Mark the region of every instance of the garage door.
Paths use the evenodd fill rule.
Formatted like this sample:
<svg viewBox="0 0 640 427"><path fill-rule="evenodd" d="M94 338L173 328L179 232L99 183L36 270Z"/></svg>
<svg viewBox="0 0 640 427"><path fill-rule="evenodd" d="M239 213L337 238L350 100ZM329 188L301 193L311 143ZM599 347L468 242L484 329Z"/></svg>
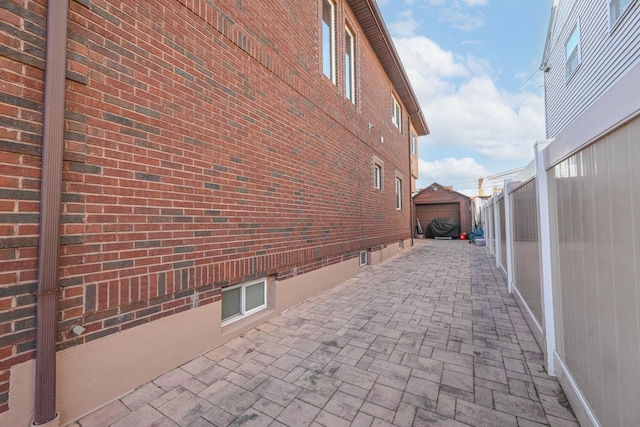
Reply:
<svg viewBox="0 0 640 427"><path fill-rule="evenodd" d="M454 219L460 223L460 207L459 203L443 203L441 204L426 204L416 205L416 214L423 228L427 226L433 219Z"/></svg>

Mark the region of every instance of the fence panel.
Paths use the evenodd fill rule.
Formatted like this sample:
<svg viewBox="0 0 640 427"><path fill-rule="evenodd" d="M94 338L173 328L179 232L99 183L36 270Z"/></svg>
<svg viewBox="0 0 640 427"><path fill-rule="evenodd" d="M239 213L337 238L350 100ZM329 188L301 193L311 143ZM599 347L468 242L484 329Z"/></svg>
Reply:
<svg viewBox="0 0 640 427"><path fill-rule="evenodd" d="M543 312L540 270L540 246L538 230L537 180L533 179L513 190L509 197L512 201L513 239L513 285L535 321L536 337L543 348L542 339Z"/></svg>
<svg viewBox="0 0 640 427"><path fill-rule="evenodd" d="M633 163L640 158L640 118L631 122L567 158L548 170L550 196L555 210L551 212L552 227L557 230L553 243L554 292L557 324L557 352L593 412L602 425L637 425L640 418L637 400L640 393L640 258L640 173Z"/></svg>
<svg viewBox="0 0 640 427"><path fill-rule="evenodd" d="M499 221L499 239L497 243L499 244L500 248L499 252L500 256L500 267L506 278L507 272L507 242L505 204L504 194L503 197L499 198L497 202L498 203Z"/></svg>

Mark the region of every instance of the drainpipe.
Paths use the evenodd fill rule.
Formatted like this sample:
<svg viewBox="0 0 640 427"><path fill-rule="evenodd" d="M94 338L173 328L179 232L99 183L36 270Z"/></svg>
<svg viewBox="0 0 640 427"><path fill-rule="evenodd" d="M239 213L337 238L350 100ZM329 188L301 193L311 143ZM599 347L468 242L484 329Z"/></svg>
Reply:
<svg viewBox="0 0 640 427"><path fill-rule="evenodd" d="M60 215L61 206L64 129L67 22L69 0L49 0L47 10L47 27L44 108L40 217L40 238L38 268L37 313L36 336L36 374L34 420L32 425L57 426L59 422L59 415L56 411L56 349L57 299Z"/></svg>
<svg viewBox="0 0 640 427"><path fill-rule="evenodd" d="M413 137L411 123L410 118L408 122L409 136L409 180L408 184L410 197L409 198L410 224L410 232L411 246L415 245L413 237L415 232L416 226L416 222L414 216L415 213L414 210L413 191L412 186L413 182L412 167L412 139ZM417 140L417 134L416 137Z"/></svg>

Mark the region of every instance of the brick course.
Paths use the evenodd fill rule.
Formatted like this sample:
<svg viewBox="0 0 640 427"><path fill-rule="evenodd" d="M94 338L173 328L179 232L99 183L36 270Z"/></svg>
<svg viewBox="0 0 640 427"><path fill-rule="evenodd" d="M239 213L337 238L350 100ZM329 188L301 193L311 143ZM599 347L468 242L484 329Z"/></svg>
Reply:
<svg viewBox="0 0 640 427"><path fill-rule="evenodd" d="M156 0L145 2L87 0L70 3L66 95L64 168L61 216L58 349L63 349L218 300L222 287L265 275L283 279L358 256L358 251L377 247L409 237L409 124L405 114L402 134L391 124L390 109L392 86L345 2L337 1L337 86L321 74L320 2L313 0L262 2L187 0ZM6 409L9 378L7 368L33 356L39 205L46 1L3 2L0 8L0 65L2 85L0 95L0 412ZM357 44L357 106L344 98L343 33L341 24L347 20L355 31ZM373 156L384 162L382 191L372 189ZM404 176L403 211L395 210L395 174ZM81 323L87 330L80 338L69 334L69 328Z"/></svg>

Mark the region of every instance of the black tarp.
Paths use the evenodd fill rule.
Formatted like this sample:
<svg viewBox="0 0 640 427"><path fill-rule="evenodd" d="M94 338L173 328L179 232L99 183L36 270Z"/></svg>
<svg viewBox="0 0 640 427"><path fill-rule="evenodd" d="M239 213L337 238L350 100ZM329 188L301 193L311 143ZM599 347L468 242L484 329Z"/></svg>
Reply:
<svg viewBox="0 0 640 427"><path fill-rule="evenodd" d="M436 219L431 221L426 229L425 237L458 237L460 233L460 225L458 220L452 219Z"/></svg>

